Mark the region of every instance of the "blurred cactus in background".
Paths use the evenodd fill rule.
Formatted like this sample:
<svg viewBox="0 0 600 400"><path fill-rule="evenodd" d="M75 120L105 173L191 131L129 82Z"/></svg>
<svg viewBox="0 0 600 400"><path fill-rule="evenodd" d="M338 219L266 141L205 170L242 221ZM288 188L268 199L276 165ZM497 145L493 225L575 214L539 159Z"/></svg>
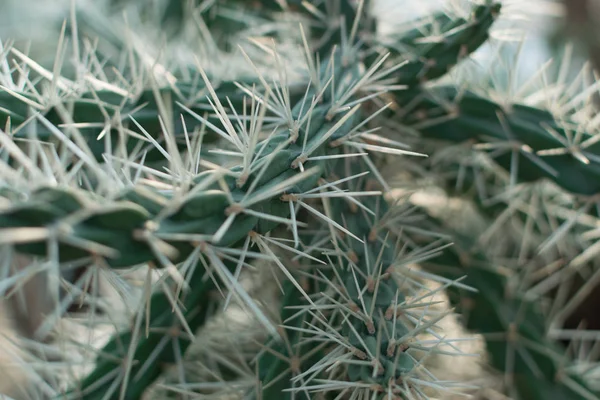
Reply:
<svg viewBox="0 0 600 400"><path fill-rule="evenodd" d="M526 15L520 2L483 0L448 1L436 9L398 0L394 4L365 0L189 0L110 0L98 2L72 0L54 7L42 34L28 36L17 23L0 32L0 285L4 341L0 346L0 368L12 371L0 389L13 399L406 399L503 398L527 400L600 399L600 326L594 305L600 285L600 128L595 102L597 84L588 64L575 74L568 46L561 59L540 66L525 78L518 67L524 41L512 24ZM397 22L394 7L406 16Z"/></svg>

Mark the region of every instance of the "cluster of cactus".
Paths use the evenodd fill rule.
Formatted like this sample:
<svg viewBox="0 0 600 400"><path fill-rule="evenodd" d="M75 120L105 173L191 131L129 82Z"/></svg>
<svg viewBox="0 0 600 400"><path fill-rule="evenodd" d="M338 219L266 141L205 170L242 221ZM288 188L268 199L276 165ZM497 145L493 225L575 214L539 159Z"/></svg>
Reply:
<svg viewBox="0 0 600 400"><path fill-rule="evenodd" d="M55 65L50 71L11 46L0 47L0 245L3 295L18 296L20 284L39 272L47 275L53 305L28 342L41 360L27 368L37 386L17 393L20 398L141 399L169 367L177 369L178 382L162 384L169 396L184 398L235 395L242 398L428 399L468 390L468 385L436 378L425 360L435 353L457 358L466 356L437 325L451 313L434 311L432 297L444 289L470 330L483 336L491 365L505 376L505 392L516 399L595 399L600 397L594 356L599 346L582 346L589 359L580 360L571 353L579 337L597 337L572 332L568 350L558 338L567 315L598 285L598 256L600 147L592 118L571 99L565 104L496 103L485 89L452 78L453 72L489 39L491 29L503 10L497 1L474 4L463 17L449 12L431 15L384 39L377 34L377 19L368 0L323 0L318 2L262 0L250 2L165 2L159 20L177 41L191 24L204 45L193 63L175 66L147 55L135 41L112 36L108 47L124 57L100 59L102 45L85 38L97 29L74 9L61 34ZM186 377L182 358L204 328L233 301L250 314L267 336L252 355L230 359L217 351L207 352L213 372L201 382ZM412 181L432 182L450 195L473 203L493 229L476 236L406 198L390 200L390 187L381 171L389 166L406 171ZM69 357L59 325L77 299L88 307L73 313L91 328L107 319L116 326L106 344L94 347L84 339L76 345L87 352L86 371ZM251 29L249 20L272 26L283 17L300 22L294 44L298 60L288 60L279 53L277 28L264 29L271 40L237 41ZM273 314L239 282L242 275L259 267L281 292L278 316ZM248 71L226 78L204 68L201 56L238 52ZM98 290L100 277L109 281L128 305L128 323L117 323ZM61 380L42 350L65 357ZM262 61L249 56L245 46L257 46L266 56ZM64 54L69 52L75 67L63 73ZM440 289L428 289L423 279L442 283ZM16 268L18 257L26 257L28 265ZM233 11L247 15L248 21L232 17ZM134 302L129 290L142 292Z"/></svg>

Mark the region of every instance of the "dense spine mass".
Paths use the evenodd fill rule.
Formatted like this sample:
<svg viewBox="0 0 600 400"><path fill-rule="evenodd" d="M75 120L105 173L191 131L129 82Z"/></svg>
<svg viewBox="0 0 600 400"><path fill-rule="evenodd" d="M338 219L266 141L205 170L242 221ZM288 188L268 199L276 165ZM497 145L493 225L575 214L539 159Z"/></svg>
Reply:
<svg viewBox="0 0 600 400"><path fill-rule="evenodd" d="M446 290L469 328L483 335L492 366L503 374L507 393L519 399L598 399L590 372L596 365L577 362L549 332L591 287L585 283L561 311L554 298L564 299L569 289L546 280L547 264L571 257L565 264L584 269L592 283L597 279L597 243L587 250L580 242L565 250L561 239L580 234L598 218L598 144L594 132L572 135L569 129L577 124L573 115L558 119L553 113L530 105L501 106L482 94L456 86L435 83L487 42L502 7L495 1L478 2L467 14L439 13L418 20L391 36L380 38L369 1L258 1L244 5L247 21L234 11L241 3L233 0L217 4L165 1L158 19L174 40L184 40L190 20L202 35L202 55L231 50L236 43L228 37L254 31L250 41L272 60L272 75L263 74L240 44L242 59L255 74L224 80L202 70L202 60L171 73L157 60L144 70L148 58L130 40L111 44L128 59L128 69L119 60L104 60L115 81L111 81L93 52L86 53L70 78L60 76L60 62L50 72L14 48L4 52L17 60L15 69L2 62L0 88L0 248L3 291L18 290L19 277L42 270L54 277L49 286L56 305L35 332L36 339L49 341L76 295L92 310L84 317L93 328L96 318L112 318L98 290L100 274L110 282L125 302L130 323L117 325L107 342L93 350L93 366L83 375L64 382L32 369L44 388L27 396L85 399L141 399L157 387L183 398L224 395L258 399L430 399L471 388L433 375L427 360L437 354L460 359L467 356L438 324L452 312L437 310L435 296ZM389 164L405 166L414 181L430 174L447 193L468 199L472 188L479 190L475 203L488 222L510 217L523 229L522 239L459 231L429 209L418 208L407 199L390 200L391 188L380 170ZM264 333L251 358L243 348L209 354L197 365L221 365L202 379L192 379L184 357L232 301L247 311ZM501 197L516 187L533 192L541 180L551 180L562 193L545 189L541 195L558 199L554 204L588 218L587 226L568 214L544 210L550 222L533 224L527 209L480 197L483 192ZM264 40L249 20L258 21L278 39L276 24L281 15L298 17L302 23L296 44L302 62L294 65L295 80L288 78L288 66L272 40ZM266 269L272 282L261 282L262 291L274 285L280 295L277 316L241 283L245 272ZM494 166L496 175L483 177L478 169L465 174L460 156L445 157L450 143ZM77 23L75 10L68 25L76 54L85 26ZM17 255L26 257L30 265L14 272ZM163 375L174 368L178 382L164 381ZM136 286L143 295L134 302L128 290ZM502 241L504 247L482 245L482 239ZM442 288L431 290L424 281L436 281ZM503 265L509 256L517 260L514 268ZM127 6L127 1L111 1L111 7ZM84 271L70 283L71 270ZM64 52L65 28L58 51ZM27 76L29 68L41 77Z"/></svg>

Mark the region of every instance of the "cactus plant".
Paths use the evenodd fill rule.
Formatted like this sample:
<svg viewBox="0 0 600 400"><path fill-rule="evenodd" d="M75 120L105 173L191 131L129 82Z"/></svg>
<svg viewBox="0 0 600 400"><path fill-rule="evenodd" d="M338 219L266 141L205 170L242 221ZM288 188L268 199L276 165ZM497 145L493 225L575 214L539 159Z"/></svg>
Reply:
<svg viewBox="0 0 600 400"><path fill-rule="evenodd" d="M576 215L599 218L592 206L597 199L597 147L593 135L569 134L575 117L567 124L556 113L526 104L513 104L508 110L483 95L438 81L451 72L489 39L491 28L501 12L500 2L471 3L468 14L445 12L417 20L390 36L380 37L370 1L162 2L157 16L150 11L139 16L169 27L166 58L146 51L133 30L103 32L95 17L73 7L68 23L62 25L57 60L49 70L12 46L2 47L0 68L0 242L4 293L18 292L21 282L44 271L54 308L44 316L31 341L32 354L47 358L47 353L61 354L66 370L59 373L32 365L26 368L39 387L19 394L28 398L143 399L173 365L177 372L178 384L164 384L168 395L182 398L235 394L238 398L359 398L431 399L472 389L465 383L437 378L428 368L428 358L440 354L458 360L466 355L456 344L461 338L447 337L438 323L452 313L432 311L438 291L449 291L468 328L483 335L492 366L505 374L506 391L517 399L598 399L600 389L593 386L594 363L590 367L576 361L549 332L555 328L557 305L569 294L561 285L556 292L536 291L545 280L530 277L540 272L526 265L548 265L559 257L571 257L570 265L590 264L587 276L595 279L595 247L558 243L566 235L580 234L586 225L554 211L550 223L523 231L545 251L538 255L517 241L487 249L476 237L459 231L429 210L416 207L406 198L390 200L390 187L381 171L388 164L427 171L454 195L466 195L464 182L480 184L480 175L453 173L461 170L461 158L444 156L448 142L506 141L504 134L521 145L487 163L507 171L483 179L487 192L500 197L505 189L525 184L531 192L546 177L577 198L591 199ZM205 352L215 370L206 381L189 381L182 361L203 330L234 302L258 322L263 341L255 349L245 349L229 361L224 349ZM242 275L257 268L280 290L279 316L241 284ZM63 327L74 302L86 303L87 310L79 311L89 333L109 324L110 335L101 345L83 342ZM499 201L488 207L489 198L475 201L487 218L515 215L515 221L527 226L528 211ZM191 40L201 40L199 54L171 67L169 58L180 56L176 43L190 39L189 26L197 25ZM124 303L123 315L114 314L99 289L107 281ZM254 24L272 24L268 42L249 18L245 21L231 15L238 7L255 16ZM121 58L101 60L102 52L88 40L91 31ZM297 18L296 35L273 27L279 18ZM235 75L218 62L237 56L246 65ZM75 357L63 348L68 344L86 355L84 373ZM556 197L556 208L567 209L577 206L574 197ZM506 275L505 259L519 253L514 275ZM136 7L136 2L112 1L109 8ZM68 51L75 64L63 74L64 54ZM291 41L284 57L274 40ZM586 136L586 150L568 146ZM429 161L443 159L445 175ZM443 286L431 291L423 280L435 281ZM564 144L575 158L552 149ZM16 257L27 257L29 265L17 267ZM403 129L382 129L392 121ZM418 135L397 137L408 129ZM244 43L239 36L257 34Z"/></svg>

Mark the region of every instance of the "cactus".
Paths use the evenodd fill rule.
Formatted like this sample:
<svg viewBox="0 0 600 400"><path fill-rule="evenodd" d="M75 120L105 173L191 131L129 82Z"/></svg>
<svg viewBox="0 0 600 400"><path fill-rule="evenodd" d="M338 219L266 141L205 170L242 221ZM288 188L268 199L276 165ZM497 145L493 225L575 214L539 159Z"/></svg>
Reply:
<svg viewBox="0 0 600 400"><path fill-rule="evenodd" d="M462 243L461 250L432 261L428 267L448 278L460 276L469 270L465 283L480 290L478 295L455 293L454 301L469 315L467 327L489 335L488 348L496 368L506 371L508 381L525 398L596 398L599 392L579 376L569 374L570 365L561 346L548 339L549 331L557 329L597 285L596 245L577 238L592 233L579 219L583 215L593 219L598 218L597 195L597 142L593 124L581 124L581 114L588 112L573 99L567 107L554 103L541 108L518 102L499 104L483 96L481 88L474 84L458 89L442 83L413 90L409 105L405 91L396 95L399 112L396 117L401 124L418 131L431 147L429 154L438 159L427 167L450 194L471 198L489 221L497 220L493 228L477 240L456 232L452 235ZM512 229L511 224L517 225L516 238L497 252L488 247ZM516 259L503 270L493 265L493 259L499 257ZM576 284L574 275L587 276L588 282ZM563 296L568 292L572 298L556 301L548 296ZM556 272L547 276L544 270L553 266ZM494 305L501 301L506 307L502 311ZM540 302L550 304L540 308L534 305ZM539 204L544 204L542 210L535 210ZM455 151L452 155L447 146Z"/></svg>
<svg viewBox="0 0 600 400"><path fill-rule="evenodd" d="M35 340L60 342L52 350L60 352L64 308L78 296L92 308L85 321L93 329L99 318L117 319L104 304L98 288L100 275L107 277L124 301L128 322L110 321L112 337L92 351L92 367L61 381L49 371L30 372L43 387L27 396L87 399L141 399L171 366L178 368L179 386L165 385L169 394L185 398L231 391L243 398L371 398L428 399L468 390L468 385L438 378L428 370L427 359L439 353L458 360L466 355L437 326L450 312L432 312L434 294L448 290L468 327L484 336L493 367L506 374L507 392L519 399L592 399L600 396L588 374L547 332L554 316L528 288L514 284L515 276L528 280L532 269L518 269L508 278L499 266L521 248L517 241L488 249L425 209L415 209L407 199L389 201L390 187L379 170L387 164L429 169L443 187L460 195L479 177L459 174L461 159L451 158L444 175L423 156L439 159L445 149L436 142L504 140L509 132L521 146L495 159L495 165L509 172L485 180L492 194L545 178L577 196L592 198L583 209L591 219L599 217L592 207L597 191L597 144L592 137L584 150L569 148L574 156L552 150L571 139L567 125L542 108L515 104L508 111L484 96L453 86L435 84L486 42L502 7L496 2L475 3L466 17L443 12L414 22L397 34L381 38L368 1L259 1L250 3L231 1L219 3L165 1L151 23L165 24L170 43L186 39L186 23L198 23L202 36L212 29L215 37L203 37L216 61L245 46L236 35L258 29L249 22L231 18L231 10L241 7L260 21L274 22L284 14L303 21L294 47L302 52L291 68L275 46L252 42L268 56L260 60L241 49L246 71L233 77L203 68L201 59L172 70L110 32L105 33L112 49L127 56L129 66L109 57L104 67L79 38L97 30L91 17L74 9L60 36L59 54L65 54L65 41L71 38L76 59L69 77L61 76L62 58L49 71L10 45L0 53L14 56L14 72L7 62L0 64L0 172L0 243L7 277L18 255L29 257L30 265L5 280L7 289L22 276L44 270L52 276L48 286L57 305L37 329ZM233 301L241 304L268 337L246 363L257 372L253 384L241 383L247 376L238 360L225 362L225 354L207 354L223 367L213 375L214 385L187 382L182 359L201 331ZM282 292L276 318L239 283L242 272L263 263ZM559 219L565 227L536 245L552 249L568 229L582 231L571 219ZM518 261L541 265L557 255L572 256L557 249L549 255L525 254ZM576 264L592 263L596 251L570 246ZM381 128L393 120L419 134L404 138ZM475 202L490 219L509 210L500 202L489 208L481 197ZM441 282L443 289L429 290L422 280ZM69 283L68 270L81 269L83 275ZM527 221L527 213L519 208L516 219ZM112 1L110 7L128 6L128 2ZM79 343L80 350L90 351L91 344ZM548 231L536 227L536 239ZM138 286L139 297L126 293ZM77 369L72 360L67 375Z"/></svg>

